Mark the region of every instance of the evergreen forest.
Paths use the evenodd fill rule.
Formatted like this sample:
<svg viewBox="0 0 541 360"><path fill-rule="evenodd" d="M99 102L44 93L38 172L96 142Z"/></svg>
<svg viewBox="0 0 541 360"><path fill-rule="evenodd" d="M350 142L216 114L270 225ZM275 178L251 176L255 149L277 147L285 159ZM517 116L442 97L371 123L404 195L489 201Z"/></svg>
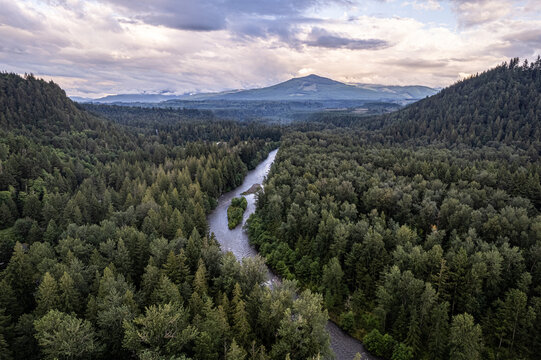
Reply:
<svg viewBox="0 0 541 360"><path fill-rule="evenodd" d="M58 85L27 75L0 73L0 359L327 359L333 357L326 325L329 318L365 346L372 356L387 360L445 359L538 359L541 348L541 59L531 63L514 60L460 81L437 94L393 112L368 116L349 111L315 113L285 126L260 119L224 119L212 110L81 104L73 103ZM245 175L279 146L279 151L256 201L257 208L244 227L261 256L239 260L230 252L223 252L207 221L220 196L242 184ZM232 222L241 222L247 200L236 199ZM267 265L283 280L268 287Z"/></svg>
<svg viewBox="0 0 541 360"><path fill-rule="evenodd" d="M321 294L332 319L351 334L364 342L369 352L386 359L537 359L541 349L541 61L519 64L518 58L496 68L461 81L433 96L391 114L370 118L356 117L350 114L314 115L311 124L284 134L280 150L249 224L251 240L273 269L284 278L298 280L303 287Z"/></svg>

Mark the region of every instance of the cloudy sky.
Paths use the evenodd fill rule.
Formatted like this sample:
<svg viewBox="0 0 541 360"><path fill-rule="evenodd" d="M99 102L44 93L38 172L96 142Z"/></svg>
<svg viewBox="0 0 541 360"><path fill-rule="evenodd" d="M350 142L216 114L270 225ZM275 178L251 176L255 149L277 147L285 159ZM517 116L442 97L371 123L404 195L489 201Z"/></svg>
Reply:
<svg viewBox="0 0 541 360"><path fill-rule="evenodd" d="M117 93L162 92L182 93L266 86L293 77L314 73L341 81L385 84L443 86L448 85L465 76L494 66L512 57L533 58L541 53L541 0L146 0L0 0L0 71L30 73L57 82L71 95L94 97Z"/></svg>

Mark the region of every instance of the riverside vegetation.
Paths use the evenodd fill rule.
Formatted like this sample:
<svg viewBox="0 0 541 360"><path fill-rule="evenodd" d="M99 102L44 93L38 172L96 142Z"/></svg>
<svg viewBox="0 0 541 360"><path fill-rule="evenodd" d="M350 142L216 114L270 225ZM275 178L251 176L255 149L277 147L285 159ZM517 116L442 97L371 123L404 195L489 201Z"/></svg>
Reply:
<svg viewBox="0 0 541 360"><path fill-rule="evenodd" d="M258 359L309 358L329 355L329 339L324 327L327 319L320 295L308 291L298 292L295 282L285 282L272 290L265 286L266 269L261 259L247 259L240 264L231 253L223 254L213 236L208 234L206 215L215 205L220 194L241 184L247 170L257 164L280 139L280 129L258 124L244 124L207 118L201 120L198 113L178 112L172 121L161 122L151 113L141 111L130 117L122 110L123 120L116 123L84 111L68 99L57 85L28 77L0 73L0 223L1 269L0 278L0 359L129 359L133 358L148 359Z"/></svg>
<svg viewBox="0 0 541 360"><path fill-rule="evenodd" d="M333 319L353 335L363 340L368 350L387 359L537 359L541 350L541 113L541 60L520 65L516 58L509 63L462 81L433 96L392 114L374 118L360 118L347 114L319 115L313 119L312 131L293 132L285 135L263 192L259 195L256 212L249 220L250 239L274 270L284 278L299 280L304 287L321 293Z"/></svg>

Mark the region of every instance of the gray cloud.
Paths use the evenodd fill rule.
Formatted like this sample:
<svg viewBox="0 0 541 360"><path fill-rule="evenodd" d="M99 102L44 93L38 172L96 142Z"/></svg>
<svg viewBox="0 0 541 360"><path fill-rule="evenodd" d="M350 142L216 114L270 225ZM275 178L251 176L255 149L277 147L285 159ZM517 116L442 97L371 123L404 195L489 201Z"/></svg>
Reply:
<svg viewBox="0 0 541 360"><path fill-rule="evenodd" d="M233 26L235 22L247 15L251 16L253 20L276 21L282 26L290 26L288 19L293 20L307 10L331 4L349 4L350 0L216 0L155 0L151 1L113 0L99 0L105 3L109 3L121 7L135 18L144 22L154 25L159 25L183 30L208 31L225 29L229 25L240 30L245 28ZM266 32L258 30L262 35Z"/></svg>
<svg viewBox="0 0 541 360"><path fill-rule="evenodd" d="M541 29L537 28L533 29L528 29L514 32L503 37L503 44L501 48L503 55L510 57L514 57L518 54L526 54L529 56L533 56L538 55L541 51Z"/></svg>
<svg viewBox="0 0 541 360"><path fill-rule="evenodd" d="M0 0L0 8L2 9L0 12L0 25L6 25L17 28L27 30L39 30L42 26L38 19L29 16L23 13L23 12L16 2L11 1L7 0Z"/></svg>
<svg viewBox="0 0 541 360"><path fill-rule="evenodd" d="M441 61L433 60L416 59L410 58L400 58L402 59L392 61L388 61L387 64L410 69L432 69L436 68L441 69L447 66L447 61L439 60Z"/></svg>
<svg viewBox="0 0 541 360"><path fill-rule="evenodd" d="M422 83L435 86L447 85L465 74L480 71L515 56L530 56L535 49L540 49L539 16L532 15L525 19L511 12L501 21L488 21L492 16L489 11L482 23L468 28L442 25L437 28L418 19L396 18L390 15L362 17L357 9L335 6L329 9L323 7L331 1L306 0L296 1L199 0L154 0L150 2L121 0L20 0L16 1L0 0L0 45L0 69L22 73L29 72L56 80L71 95L100 96L113 93L157 92L167 88L179 93L265 86L308 73L317 73L343 81L355 73L357 82L380 83ZM366 56L363 52L350 50L377 50L377 56ZM346 0L335 0L333 4L346 4ZM474 1L446 0L464 4Z"/></svg>
<svg viewBox="0 0 541 360"><path fill-rule="evenodd" d="M390 45L387 41L379 39L357 39L351 38L330 32L324 29L318 27L314 27L308 37L308 41L304 44L311 46L335 49L365 50L374 50L383 49L389 47Z"/></svg>

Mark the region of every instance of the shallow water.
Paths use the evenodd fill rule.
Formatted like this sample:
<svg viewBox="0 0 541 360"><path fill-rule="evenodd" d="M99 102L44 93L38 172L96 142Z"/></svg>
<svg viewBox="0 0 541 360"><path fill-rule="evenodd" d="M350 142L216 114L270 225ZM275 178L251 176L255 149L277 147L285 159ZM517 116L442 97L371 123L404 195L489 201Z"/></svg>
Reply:
<svg viewBox="0 0 541 360"><path fill-rule="evenodd" d="M210 232L214 233L223 251L230 251L240 260L246 257L252 257L257 255L257 251L249 244L248 236L242 227L251 214L255 211L255 194L245 196L247 200L247 208L244 214L242 224L229 231L227 219L227 210L232 198L240 196L254 184L262 184L274 161L278 151L277 149L270 152L267 158L262 162L253 170L249 172L240 186L233 190L221 196L218 201L218 205L208 217ZM335 324L329 320L326 327L330 335L331 343L331 347L335 354L336 360L351 360L355 357L356 353L361 353L363 360L371 360L375 358L368 355L362 344L345 333ZM269 277L271 283L280 280L269 271Z"/></svg>

